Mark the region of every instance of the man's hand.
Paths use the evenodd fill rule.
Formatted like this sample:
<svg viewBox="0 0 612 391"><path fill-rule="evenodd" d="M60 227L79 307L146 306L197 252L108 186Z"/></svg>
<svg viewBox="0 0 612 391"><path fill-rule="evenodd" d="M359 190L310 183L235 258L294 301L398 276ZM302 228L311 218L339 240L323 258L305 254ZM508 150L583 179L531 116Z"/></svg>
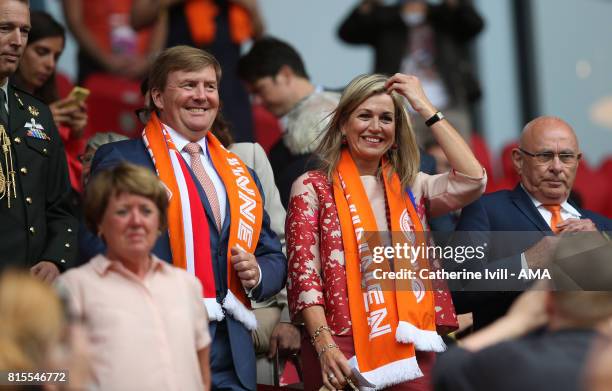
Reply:
<svg viewBox="0 0 612 391"><path fill-rule="evenodd" d="M556 225L561 233L576 232L590 232L597 231L597 228L593 222L589 219L567 219Z"/></svg>
<svg viewBox="0 0 612 391"><path fill-rule="evenodd" d="M546 236L524 252L525 258L530 269L539 269L547 267L551 261L555 250L560 238L557 236Z"/></svg>
<svg viewBox="0 0 612 391"><path fill-rule="evenodd" d="M546 324L548 320L548 315L546 309L548 296L547 285L544 282L536 283L532 289L523 293L513 304L505 315L483 329L476 332L468 336L460 341L460 346L469 351L477 351L498 343L523 336L533 330Z"/></svg>
<svg viewBox="0 0 612 391"><path fill-rule="evenodd" d="M601 333L612 338L612 316L600 322L597 326L597 330Z"/></svg>
<svg viewBox="0 0 612 391"><path fill-rule="evenodd" d="M239 277L244 288L249 290L256 286L260 279L260 271L256 259L254 255L243 250L237 246L231 247L231 256L230 260L234 269Z"/></svg>
<svg viewBox="0 0 612 391"><path fill-rule="evenodd" d="M275 327L271 335L269 345L268 358L271 359L276 355L277 348L280 356L288 356L299 352L300 348L300 332L297 327L290 323L280 322Z"/></svg>
<svg viewBox="0 0 612 391"><path fill-rule="evenodd" d="M58 276L59 276L60 272L56 265L49 261L41 261L33 266L30 270L31 274L36 277L47 283L53 283Z"/></svg>
<svg viewBox="0 0 612 391"><path fill-rule="evenodd" d="M546 324L548 320L548 315L546 309L547 298L549 294L546 283L541 281L533 285L531 289L521 294L515 301L509 309L505 317L512 320L515 326L516 337L524 335Z"/></svg>

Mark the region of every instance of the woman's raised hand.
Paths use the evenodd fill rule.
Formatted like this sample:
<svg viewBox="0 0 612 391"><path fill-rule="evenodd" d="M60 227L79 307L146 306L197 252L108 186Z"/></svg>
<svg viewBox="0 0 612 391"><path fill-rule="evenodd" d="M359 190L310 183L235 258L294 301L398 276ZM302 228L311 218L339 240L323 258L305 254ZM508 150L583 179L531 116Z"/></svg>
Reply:
<svg viewBox="0 0 612 391"><path fill-rule="evenodd" d="M389 78L385 86L388 93L395 92L405 97L413 109L420 114L423 118L427 119L434 115L437 111L428 98L425 93L418 78L416 76L397 73Z"/></svg>

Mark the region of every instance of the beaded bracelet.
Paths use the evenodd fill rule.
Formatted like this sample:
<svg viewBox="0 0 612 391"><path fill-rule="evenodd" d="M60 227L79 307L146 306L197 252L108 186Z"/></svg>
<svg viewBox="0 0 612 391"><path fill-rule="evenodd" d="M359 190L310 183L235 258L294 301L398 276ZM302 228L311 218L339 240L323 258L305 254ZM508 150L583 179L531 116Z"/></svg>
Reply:
<svg viewBox="0 0 612 391"><path fill-rule="evenodd" d="M329 350L334 349L339 349L338 345L336 344L329 344L325 346L318 352L318 358L320 358L322 354Z"/></svg>
<svg viewBox="0 0 612 391"><path fill-rule="evenodd" d="M314 346L319 336L324 330L329 332L329 333L333 335L333 333L331 329L326 325L320 325L315 331L313 335L310 340L311 344Z"/></svg>

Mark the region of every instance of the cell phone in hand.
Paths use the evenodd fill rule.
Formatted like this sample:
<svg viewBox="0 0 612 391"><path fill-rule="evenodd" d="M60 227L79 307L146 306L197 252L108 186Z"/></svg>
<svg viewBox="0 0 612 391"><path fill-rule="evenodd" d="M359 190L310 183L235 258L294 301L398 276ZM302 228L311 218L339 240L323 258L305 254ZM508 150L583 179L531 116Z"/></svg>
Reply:
<svg viewBox="0 0 612 391"><path fill-rule="evenodd" d="M75 86L72 90L69 95L69 97L80 104L81 103L85 102L90 93L91 92L87 89L79 86Z"/></svg>

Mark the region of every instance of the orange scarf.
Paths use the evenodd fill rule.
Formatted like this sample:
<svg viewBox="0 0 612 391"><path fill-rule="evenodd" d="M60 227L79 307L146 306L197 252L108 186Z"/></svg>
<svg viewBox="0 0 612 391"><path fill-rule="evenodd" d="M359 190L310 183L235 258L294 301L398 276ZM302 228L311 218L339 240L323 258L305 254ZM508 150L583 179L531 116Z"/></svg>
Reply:
<svg viewBox="0 0 612 391"><path fill-rule="evenodd" d="M376 221L357 169L346 147L342 152L339 164L333 178L334 197L340 221L345 257L349 302L355 351L355 357L350 359L351 365L357 368L378 389L407 381L423 376L415 357L415 349L426 351L443 351L445 347L441 337L436 333L434 299L430 284L419 279L411 280L377 280L372 273L375 269L391 271L391 260L396 272L403 268L414 271L428 263L421 258L413 266L409 259L386 260L379 264L373 262L371 249L382 244ZM409 241L414 247L424 242L423 227L412 203L403 190L398 176L384 158L382 174L389 213L392 246ZM417 232L409 232L409 220Z"/></svg>
<svg viewBox="0 0 612 391"><path fill-rule="evenodd" d="M216 30L215 18L218 14L219 10L214 1L215 0L189 0L185 5L185 12L191 35L193 41L196 46L203 46L211 44L215 38ZM253 32L250 16L246 9L239 5L233 3L229 5L229 11L228 15L229 23L230 37L234 43L241 43L247 40L252 36Z"/></svg>
<svg viewBox="0 0 612 391"><path fill-rule="evenodd" d="M170 196L168 211L168 227L173 264L194 273L202 283L204 301L211 320L223 320L223 308L250 330L254 330L257 325L254 314L250 310L250 302L231 264L231 254L230 249L236 245L250 253L254 253L258 243L263 220L263 204L261 195L245 164L233 153L227 150L210 131L206 135L208 150L214 166L225 186L230 206L230 223L227 262L228 291L220 307L216 300L216 292L211 255L208 224L200 196L190 170L155 113L154 112L143 133L143 140L153 161L159 177L166 187Z"/></svg>

